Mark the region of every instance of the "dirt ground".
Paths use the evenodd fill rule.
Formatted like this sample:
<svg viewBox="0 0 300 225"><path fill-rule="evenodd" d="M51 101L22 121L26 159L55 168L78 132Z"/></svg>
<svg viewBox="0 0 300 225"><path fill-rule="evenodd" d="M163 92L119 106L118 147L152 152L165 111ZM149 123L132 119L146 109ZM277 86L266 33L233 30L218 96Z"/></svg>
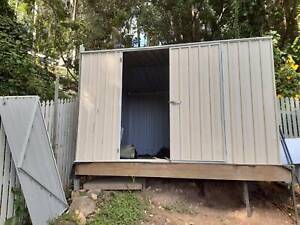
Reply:
<svg viewBox="0 0 300 225"><path fill-rule="evenodd" d="M150 208L147 212L146 219L140 224L147 225L241 225L283 225L294 224L293 208L291 206L291 198L290 193L287 188L279 184L261 183L249 183L250 199L252 210L252 216L248 218L243 200L242 183L237 182L211 181L203 181L196 183L195 181L157 180L149 180L145 191L141 193L142 197L147 199L150 204Z"/></svg>

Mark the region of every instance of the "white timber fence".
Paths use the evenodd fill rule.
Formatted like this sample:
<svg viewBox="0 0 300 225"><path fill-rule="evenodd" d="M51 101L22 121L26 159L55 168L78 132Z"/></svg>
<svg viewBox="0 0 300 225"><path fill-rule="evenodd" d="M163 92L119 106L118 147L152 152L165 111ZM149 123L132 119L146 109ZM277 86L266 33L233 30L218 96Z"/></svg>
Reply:
<svg viewBox="0 0 300 225"><path fill-rule="evenodd" d="M69 188L71 183L71 175L72 165L75 158L75 153L77 130L78 107L78 103L77 99L73 99L69 100L65 99L60 99L58 102L56 135L54 132L54 101L49 101L41 102L41 106L46 126L52 146L56 146L57 147L56 151L57 165L63 186L66 191ZM20 185L16 173L16 169L13 162L2 123L0 123L0 205L1 203L0 212L0 225L4 225L6 220L14 215L15 211L15 206L14 201L16 197L15 193L20 191ZM53 138L55 134L57 138ZM56 143L53 143L54 139Z"/></svg>
<svg viewBox="0 0 300 225"><path fill-rule="evenodd" d="M297 98L289 98L285 97L287 98L280 98L276 101L278 101L279 116L279 120L280 126L285 138L295 138L300 137L300 100Z"/></svg>
<svg viewBox="0 0 300 225"><path fill-rule="evenodd" d="M50 101L42 102L41 106L44 117L45 123L53 149L55 149L56 160L58 169L64 189L67 190L70 185L71 177L70 177L73 164L75 157L75 153L77 133L78 106L78 99L60 99L58 102L58 107L57 114L58 112L56 133L53 132L55 131L54 124L54 101Z"/></svg>

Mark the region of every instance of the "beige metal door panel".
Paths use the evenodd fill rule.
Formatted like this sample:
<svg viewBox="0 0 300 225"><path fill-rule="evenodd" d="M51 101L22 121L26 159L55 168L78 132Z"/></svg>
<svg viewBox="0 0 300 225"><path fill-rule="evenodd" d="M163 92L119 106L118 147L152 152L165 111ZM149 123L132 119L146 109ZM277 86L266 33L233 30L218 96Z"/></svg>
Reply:
<svg viewBox="0 0 300 225"><path fill-rule="evenodd" d="M221 50L218 44L205 45L171 48L170 51L170 138L171 160L212 161L225 161L225 145L223 116L222 93Z"/></svg>
<svg viewBox="0 0 300 225"><path fill-rule="evenodd" d="M121 102L122 70L122 52L107 52L105 53L99 53L95 54L91 53L82 53L81 64L80 96L79 115L76 161L107 161L119 159L120 136Z"/></svg>

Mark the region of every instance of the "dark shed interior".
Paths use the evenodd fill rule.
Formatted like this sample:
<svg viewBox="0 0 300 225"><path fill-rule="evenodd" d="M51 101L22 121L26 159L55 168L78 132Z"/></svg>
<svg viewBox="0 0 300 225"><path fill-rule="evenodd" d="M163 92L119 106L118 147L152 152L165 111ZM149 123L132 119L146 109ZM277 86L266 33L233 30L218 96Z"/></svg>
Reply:
<svg viewBox="0 0 300 225"><path fill-rule="evenodd" d="M122 120L121 158L169 158L170 135L169 114L169 49L163 49L161 50L150 50L125 52L123 55L123 73L122 96ZM135 154L131 154L134 150Z"/></svg>

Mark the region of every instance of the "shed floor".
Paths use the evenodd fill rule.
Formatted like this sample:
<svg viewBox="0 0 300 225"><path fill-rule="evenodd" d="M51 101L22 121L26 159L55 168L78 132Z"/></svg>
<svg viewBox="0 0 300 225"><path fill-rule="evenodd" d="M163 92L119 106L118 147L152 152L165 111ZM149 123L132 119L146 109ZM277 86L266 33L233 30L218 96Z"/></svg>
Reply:
<svg viewBox="0 0 300 225"><path fill-rule="evenodd" d="M93 162L77 163L75 166L75 174L79 176L115 176L138 177L148 177L171 178L194 179L232 180L251 181L274 181L290 183L292 182L291 170L285 166L279 165L238 165L214 163L183 163L163 161L162 160L145 162L139 161L124 161L118 162Z"/></svg>

